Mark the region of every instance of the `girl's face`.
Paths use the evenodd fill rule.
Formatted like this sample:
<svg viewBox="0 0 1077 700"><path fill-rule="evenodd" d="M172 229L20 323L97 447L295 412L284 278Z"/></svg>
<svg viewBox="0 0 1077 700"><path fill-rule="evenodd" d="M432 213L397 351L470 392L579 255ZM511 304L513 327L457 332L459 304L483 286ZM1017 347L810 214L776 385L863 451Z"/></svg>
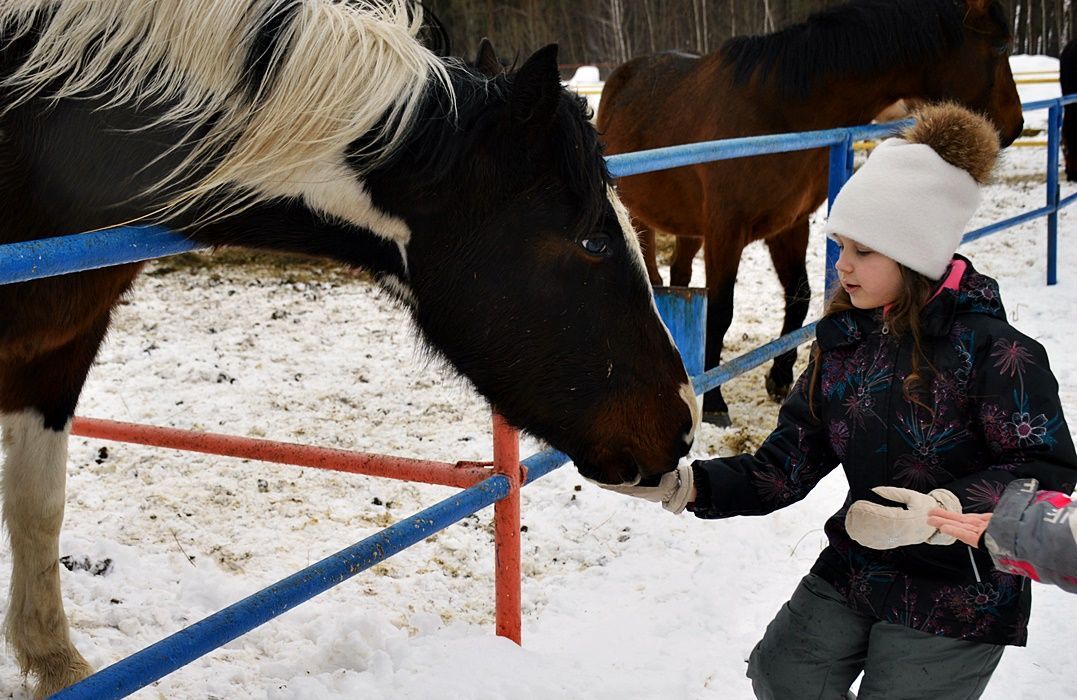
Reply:
<svg viewBox="0 0 1077 700"><path fill-rule="evenodd" d="M835 266L842 286L849 295L854 306L861 309L872 309L885 306L897 300L903 287L902 274L898 263L891 259L844 236L834 235L840 249L840 255Z"/></svg>

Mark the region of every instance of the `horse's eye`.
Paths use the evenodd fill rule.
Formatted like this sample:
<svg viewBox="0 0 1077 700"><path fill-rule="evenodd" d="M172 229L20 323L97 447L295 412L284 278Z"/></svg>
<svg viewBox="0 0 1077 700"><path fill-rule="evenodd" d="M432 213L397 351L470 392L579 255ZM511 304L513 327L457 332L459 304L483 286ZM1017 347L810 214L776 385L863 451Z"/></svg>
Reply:
<svg viewBox="0 0 1077 700"><path fill-rule="evenodd" d="M995 55L1000 56L1008 56L1011 52L1011 50L1009 42L1003 42L998 44L997 44L992 47Z"/></svg>
<svg viewBox="0 0 1077 700"><path fill-rule="evenodd" d="M580 245L589 253L593 255L607 255L610 251L610 239L606 236L594 236L596 237L586 238L581 240Z"/></svg>

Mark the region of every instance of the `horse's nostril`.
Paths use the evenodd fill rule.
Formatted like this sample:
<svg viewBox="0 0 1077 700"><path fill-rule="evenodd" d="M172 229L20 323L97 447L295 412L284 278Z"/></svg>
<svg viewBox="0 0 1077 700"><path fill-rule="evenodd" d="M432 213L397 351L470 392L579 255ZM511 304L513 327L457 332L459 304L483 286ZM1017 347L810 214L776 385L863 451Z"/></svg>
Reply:
<svg viewBox="0 0 1077 700"><path fill-rule="evenodd" d="M579 462L576 462L577 469L581 476L590 480L604 483L600 473L593 465Z"/></svg>

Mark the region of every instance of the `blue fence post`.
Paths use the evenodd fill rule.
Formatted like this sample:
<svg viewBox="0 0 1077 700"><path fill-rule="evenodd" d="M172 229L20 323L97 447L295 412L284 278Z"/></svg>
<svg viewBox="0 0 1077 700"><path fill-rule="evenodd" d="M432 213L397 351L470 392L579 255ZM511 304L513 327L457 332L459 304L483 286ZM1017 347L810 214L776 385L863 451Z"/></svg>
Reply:
<svg viewBox="0 0 1077 700"><path fill-rule="evenodd" d="M1062 104L1059 100L1049 108L1047 159L1047 205L1051 210L1047 217L1047 285L1053 285L1057 283L1058 208L1060 196L1059 171L1059 160L1060 132L1062 120Z"/></svg>
<svg viewBox="0 0 1077 700"><path fill-rule="evenodd" d="M659 287L654 289L655 302L661 317L679 350L690 378L703 374L705 358L705 334L707 307L706 289L687 287Z"/></svg>
<svg viewBox="0 0 1077 700"><path fill-rule="evenodd" d="M852 136L847 134L841 142L829 147L828 212L833 205L838 193L852 174L854 157ZM824 298L828 298L837 280L835 268L839 253L837 246L833 241L828 239L826 243L825 283Z"/></svg>

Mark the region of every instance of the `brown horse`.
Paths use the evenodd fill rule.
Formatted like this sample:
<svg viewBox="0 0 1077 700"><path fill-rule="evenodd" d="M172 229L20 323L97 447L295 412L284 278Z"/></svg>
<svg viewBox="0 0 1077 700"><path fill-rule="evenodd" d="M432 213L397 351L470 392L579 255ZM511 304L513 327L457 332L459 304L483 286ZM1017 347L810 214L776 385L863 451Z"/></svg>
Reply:
<svg viewBox="0 0 1077 700"><path fill-rule="evenodd" d="M1077 181L1077 104L1069 104L1064 107L1063 120L1061 130L1061 144L1064 160L1064 169L1067 181ZM1060 86L1062 95L1077 93L1077 40L1072 40L1065 45L1060 55L1059 68Z"/></svg>
<svg viewBox="0 0 1077 700"><path fill-rule="evenodd" d="M813 15L808 21L767 36L733 38L716 52L700 57L671 52L634 59L616 69L605 85L597 121L609 154L717 139L865 124L886 106L904 97L958 101L991 117L1006 145L1019 135L1023 122L1019 99L1007 59L1011 45L1010 24L998 0L857 0ZM718 365L724 337L732 319L734 285L744 246L764 239L785 292L784 334L800 327L806 315L810 291L805 266L809 215L821 205L827 193L827 152L820 149L673 169L621 178L617 185L639 228L652 284L662 284L654 256L655 230L678 236L671 272L671 285L689 284L692 259L704 242L709 302L706 367ZM794 351L777 358L766 380L769 394L779 400L791 386ZM704 415L710 423L729 424L728 409L718 388L705 396Z"/></svg>
<svg viewBox="0 0 1077 700"><path fill-rule="evenodd" d="M872 121L876 123L884 123L899 120L908 117L914 113L924 104L923 100L912 98L905 98L897 101L886 107L880 112L876 114Z"/></svg>

